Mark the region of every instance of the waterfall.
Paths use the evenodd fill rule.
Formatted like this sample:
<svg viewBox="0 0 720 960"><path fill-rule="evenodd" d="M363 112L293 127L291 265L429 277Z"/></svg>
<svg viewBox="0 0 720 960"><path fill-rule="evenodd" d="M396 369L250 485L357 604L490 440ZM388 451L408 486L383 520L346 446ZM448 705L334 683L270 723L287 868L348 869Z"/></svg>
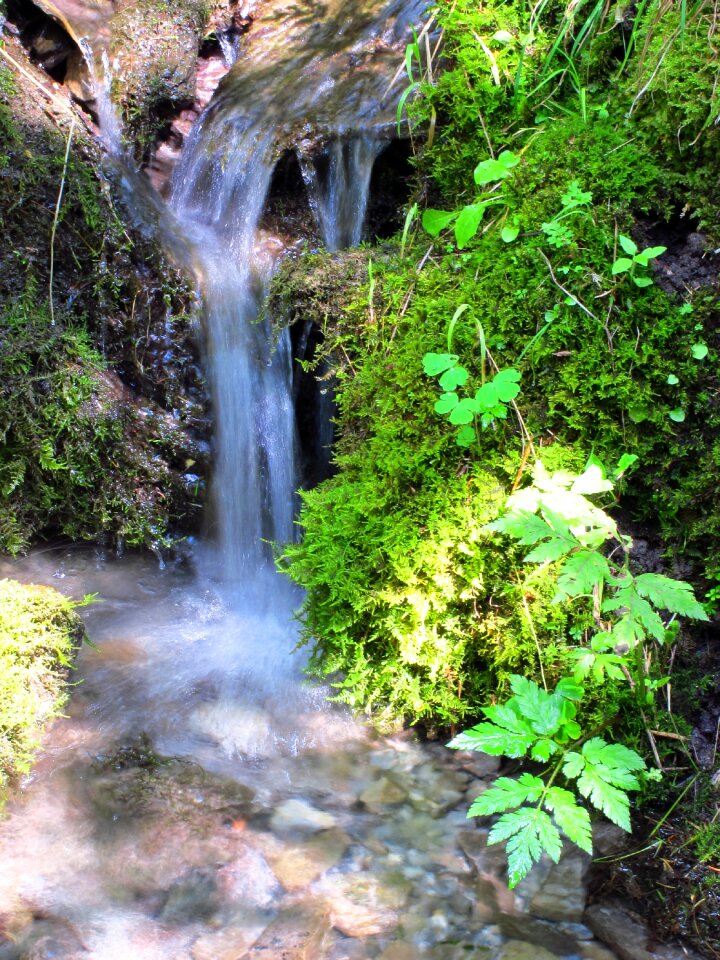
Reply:
<svg viewBox="0 0 720 960"><path fill-rule="evenodd" d="M298 148L297 153L303 177L308 191L310 204L321 231L324 244L329 251L336 251L358 245L361 240L369 196L370 181L374 162L386 144L370 131L368 135L334 140L322 151L307 156ZM323 176L322 167L327 168Z"/></svg>
<svg viewBox="0 0 720 960"><path fill-rule="evenodd" d="M78 44L87 67L95 99L95 107L101 138L110 155L116 157L121 155L123 150L122 137L122 126L116 108L111 99L112 71L107 51L103 51L101 59L102 70L99 76L96 67L94 54L90 42L84 37L79 39Z"/></svg>

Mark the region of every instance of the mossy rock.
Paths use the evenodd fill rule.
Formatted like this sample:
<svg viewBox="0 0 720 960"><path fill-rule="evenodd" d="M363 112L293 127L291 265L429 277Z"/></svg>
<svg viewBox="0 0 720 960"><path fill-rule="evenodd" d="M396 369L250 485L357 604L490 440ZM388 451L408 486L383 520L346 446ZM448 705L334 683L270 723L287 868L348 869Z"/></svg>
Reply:
<svg viewBox="0 0 720 960"><path fill-rule="evenodd" d="M84 627L71 602L53 589L45 586L26 586L10 580L0 580L0 802L6 798L8 788L22 774L28 771L45 725L58 714L68 695L67 683L72 653L84 635Z"/></svg>

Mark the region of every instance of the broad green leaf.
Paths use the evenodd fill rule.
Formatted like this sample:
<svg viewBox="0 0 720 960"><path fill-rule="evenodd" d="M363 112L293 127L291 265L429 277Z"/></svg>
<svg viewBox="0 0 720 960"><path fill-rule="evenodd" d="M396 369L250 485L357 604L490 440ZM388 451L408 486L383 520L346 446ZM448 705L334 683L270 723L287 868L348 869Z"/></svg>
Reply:
<svg viewBox="0 0 720 960"><path fill-rule="evenodd" d="M456 436L456 442L458 446L465 447L469 447L476 439L475 429L471 425L466 425L461 427Z"/></svg>
<svg viewBox="0 0 720 960"><path fill-rule="evenodd" d="M703 360L708 354L708 346L704 343L700 342L693 345L692 350L692 355L694 359L699 360Z"/></svg>
<svg viewBox="0 0 720 960"><path fill-rule="evenodd" d="M643 266L648 266L648 261L662 255L668 248L664 246L656 246L652 247L646 248L639 253L634 257L635 262Z"/></svg>
<svg viewBox="0 0 720 960"><path fill-rule="evenodd" d="M456 219L454 230L458 249L464 249L472 238L476 235L485 210L485 205L481 203L465 205Z"/></svg>
<svg viewBox="0 0 720 960"><path fill-rule="evenodd" d="M563 773L566 778L571 779L575 779L581 774L585 767L585 759L581 754L572 751L565 754L563 765Z"/></svg>
<svg viewBox="0 0 720 960"><path fill-rule="evenodd" d="M451 223L453 222L458 215L458 211L449 212L432 209L426 209L423 214L421 223L423 227L429 235L435 237Z"/></svg>
<svg viewBox="0 0 720 960"><path fill-rule="evenodd" d="M446 354L426 353L423 358L423 369L425 373L431 376L436 376L453 367L459 359L458 355L450 354Z"/></svg>
<svg viewBox="0 0 720 960"><path fill-rule="evenodd" d="M555 754L559 749L556 743L550 739L541 739L536 742L531 749L530 755L532 759L541 762L547 762L551 756Z"/></svg>
<svg viewBox="0 0 720 960"><path fill-rule="evenodd" d="M499 371L493 379L493 383L498 393L498 397L502 402L506 403L515 398L518 394L520 389L518 385L521 378L520 372L513 368L506 368Z"/></svg>
<svg viewBox="0 0 720 960"><path fill-rule="evenodd" d="M677 408L670 411L668 415L673 422L682 423L686 418L686 414L683 408Z"/></svg>
<svg viewBox="0 0 720 960"><path fill-rule="evenodd" d="M614 275L629 271L633 265L633 261L626 258L619 258L612 264L612 274Z"/></svg>
<svg viewBox="0 0 720 960"><path fill-rule="evenodd" d="M533 733L513 733L491 723L481 723L466 731L459 734L447 745L453 749L472 750L486 753L492 756L507 756L514 759L525 756L529 748L536 738Z"/></svg>
<svg viewBox="0 0 720 960"><path fill-rule="evenodd" d="M506 811L526 803L535 803L543 793L544 787L543 780L528 773L524 773L517 779L500 777L474 801L468 812L467 816L484 816Z"/></svg>
<svg viewBox="0 0 720 960"><path fill-rule="evenodd" d="M479 163L475 169L474 174L474 178L477 185L484 186L506 178L514 167L519 163L519 159L511 151L503 151L496 160L491 158Z"/></svg>
<svg viewBox="0 0 720 960"><path fill-rule="evenodd" d="M669 374L667 378L667 383L670 385L674 386L679 384L679 380L677 376L673 374Z"/></svg>
<svg viewBox="0 0 720 960"><path fill-rule="evenodd" d="M568 700L575 701L579 701L584 697L585 689L571 678L562 678L556 686L555 693Z"/></svg>
<svg viewBox="0 0 720 960"><path fill-rule="evenodd" d="M449 418L450 422L456 425L468 424L472 422L477 411L477 406L474 399L465 397L452 409Z"/></svg>
<svg viewBox="0 0 720 960"><path fill-rule="evenodd" d="M639 460L638 456L634 454L628 454L626 453L622 455L614 472L615 478L619 478L632 466Z"/></svg>
<svg viewBox="0 0 720 960"><path fill-rule="evenodd" d="M591 495L603 492L611 491L613 488L613 483L605 477L604 473L601 467L595 463L591 463L577 479L573 483L571 487L571 492L583 495Z"/></svg>
<svg viewBox="0 0 720 960"><path fill-rule="evenodd" d="M633 256L638 253L638 248L632 239L621 234L618 238L622 249L631 256Z"/></svg>
<svg viewBox="0 0 720 960"><path fill-rule="evenodd" d="M633 282L636 286L640 288L644 288L648 287L653 284L653 280L649 277L639 276L633 276Z"/></svg>
<svg viewBox="0 0 720 960"><path fill-rule="evenodd" d="M512 697L503 704L497 704L481 708L486 717L496 724L514 733L534 734L529 718L523 715L520 705L516 697Z"/></svg>
<svg viewBox="0 0 720 960"><path fill-rule="evenodd" d="M577 804L574 794L570 791L557 787L550 787L544 802L546 809L553 813L555 822L571 841L588 853L592 855L592 833L590 817L588 811Z"/></svg>
<svg viewBox="0 0 720 960"><path fill-rule="evenodd" d="M577 781L578 789L593 805L624 830L630 832L631 828L628 796L624 791L608 783L597 769L587 764Z"/></svg>
<svg viewBox="0 0 720 960"><path fill-rule="evenodd" d="M562 719L560 704L561 698L554 698L533 681L520 675L512 675L510 681L518 711L529 721L536 732L541 734L552 735L557 729Z"/></svg>
<svg viewBox="0 0 720 960"><path fill-rule="evenodd" d="M703 607L696 599L691 585L683 581L673 579L660 574L646 573L635 577L635 584L638 594L651 602L655 607L698 620L708 620L708 616Z"/></svg>
<svg viewBox="0 0 720 960"><path fill-rule="evenodd" d="M440 414L446 414L453 410L458 404L459 400L457 394L453 392L448 392L442 394L436 402L434 406L435 411Z"/></svg>
<svg viewBox="0 0 720 960"><path fill-rule="evenodd" d="M595 550L580 550L571 554L562 565L557 582L557 592L553 598L553 602L558 602L570 597L574 597L591 594L595 587L611 579L611 573L607 559Z"/></svg>
<svg viewBox="0 0 720 960"><path fill-rule="evenodd" d="M501 239L506 243L512 243L516 239L520 231L520 226L504 226L501 232Z"/></svg>
<svg viewBox="0 0 720 960"><path fill-rule="evenodd" d="M439 379L439 384L443 391L447 392L456 390L458 386L462 386L467 382L469 374L467 370L461 366L454 366L445 372Z"/></svg>

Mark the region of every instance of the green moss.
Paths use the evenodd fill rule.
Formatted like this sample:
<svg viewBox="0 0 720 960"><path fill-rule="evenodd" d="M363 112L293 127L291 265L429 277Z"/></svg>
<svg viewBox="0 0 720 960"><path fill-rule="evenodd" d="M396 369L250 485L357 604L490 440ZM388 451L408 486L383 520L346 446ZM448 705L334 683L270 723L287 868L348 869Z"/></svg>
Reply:
<svg viewBox="0 0 720 960"><path fill-rule="evenodd" d="M67 696L66 681L71 653L83 635L83 628L72 603L50 587L26 586L3 579L0 583L0 803L4 799L9 785L21 774L27 772L38 745L43 728L50 719L58 714Z"/></svg>

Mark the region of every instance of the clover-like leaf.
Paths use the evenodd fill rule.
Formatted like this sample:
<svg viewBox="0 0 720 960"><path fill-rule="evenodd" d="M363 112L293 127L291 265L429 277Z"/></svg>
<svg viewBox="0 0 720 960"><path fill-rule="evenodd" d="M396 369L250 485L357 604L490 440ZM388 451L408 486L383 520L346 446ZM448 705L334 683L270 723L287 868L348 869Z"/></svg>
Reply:
<svg viewBox="0 0 720 960"><path fill-rule="evenodd" d="M452 391L465 384L469 376L468 371L463 367L458 365L451 368L441 375L439 382L440 387L446 392Z"/></svg>
<svg viewBox="0 0 720 960"><path fill-rule="evenodd" d="M458 405L459 401L458 395L454 392L446 392L439 397L434 406L436 412L442 415L449 413Z"/></svg>
<svg viewBox="0 0 720 960"><path fill-rule="evenodd" d="M432 376L436 376L453 367L457 364L459 357L453 354L444 354L426 353L423 358L423 369L426 374Z"/></svg>

